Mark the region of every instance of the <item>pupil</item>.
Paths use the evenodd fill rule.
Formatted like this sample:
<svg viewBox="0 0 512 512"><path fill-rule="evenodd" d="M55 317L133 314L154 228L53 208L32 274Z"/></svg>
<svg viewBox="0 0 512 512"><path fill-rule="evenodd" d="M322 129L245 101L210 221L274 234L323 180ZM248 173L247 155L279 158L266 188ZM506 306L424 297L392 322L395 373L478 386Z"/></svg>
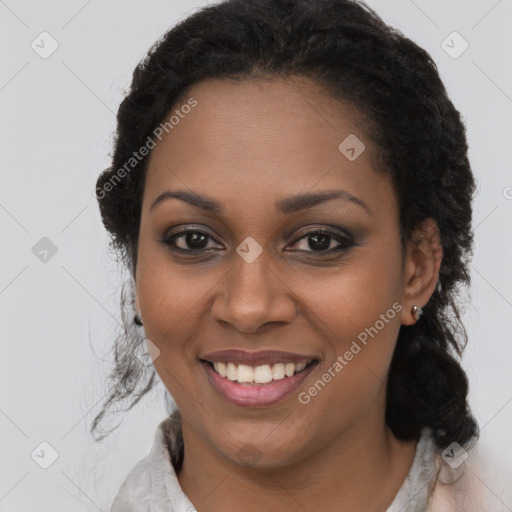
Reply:
<svg viewBox="0 0 512 512"><path fill-rule="evenodd" d="M189 233L188 232L186 241L190 248L191 247L196 249L200 249L203 248L206 237L204 234L196 233Z"/></svg>
<svg viewBox="0 0 512 512"><path fill-rule="evenodd" d="M311 235L309 238L309 245L310 249L326 249L329 247L330 241L330 236L325 234L314 234L316 235ZM312 245L311 240L315 240L314 241Z"/></svg>

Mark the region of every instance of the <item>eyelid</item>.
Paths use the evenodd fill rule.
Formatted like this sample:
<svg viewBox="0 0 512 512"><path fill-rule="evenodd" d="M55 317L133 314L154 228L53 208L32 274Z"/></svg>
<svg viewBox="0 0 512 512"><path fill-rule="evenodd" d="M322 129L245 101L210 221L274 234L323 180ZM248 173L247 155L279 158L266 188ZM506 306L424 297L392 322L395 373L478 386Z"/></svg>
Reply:
<svg viewBox="0 0 512 512"><path fill-rule="evenodd" d="M318 233L318 232L327 234L336 235L342 237L355 243L356 241L355 236L345 229L341 227L331 225L324 225L320 226L314 225L310 225L300 231L296 236L295 240L301 239L303 237L313 233Z"/></svg>

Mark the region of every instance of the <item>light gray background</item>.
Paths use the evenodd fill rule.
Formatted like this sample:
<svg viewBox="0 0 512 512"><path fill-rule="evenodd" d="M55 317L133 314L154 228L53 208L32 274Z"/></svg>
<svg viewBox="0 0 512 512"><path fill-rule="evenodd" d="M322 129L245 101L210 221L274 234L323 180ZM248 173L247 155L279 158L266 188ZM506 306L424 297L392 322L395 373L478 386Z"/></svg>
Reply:
<svg viewBox="0 0 512 512"><path fill-rule="evenodd" d="M128 470L149 451L157 424L166 416L162 384L131 412L125 414L123 425L102 444L94 444L87 429L100 406L110 363L109 351L118 328L120 272L107 252L107 240L93 193L96 176L108 165L117 108L129 83L133 69L150 45L173 24L207 2L201 1L71 0L61 1L0 0L0 28L1 50L0 91L1 162L0 219L2 231L0 277L1 346L0 425L1 432L0 501L1 511L106 511ZM464 312L470 339L464 362L471 384L471 404L482 428L482 443L493 457L512 459L510 428L512 421L512 350L510 320L512 313L511 227L512 211L512 177L510 160L512 104L511 41L512 1L395 0L368 3L388 22L401 30L432 54L456 107L461 111L467 126L471 161L479 183L475 205L476 251L472 266L471 306ZM44 471L29 456L42 441L48 441L60 455L53 465ZM59 44L56 53L43 60L30 46L41 31L48 31ZM469 48L455 60L440 45L455 30L469 43ZM46 264L35 257L31 248L44 236L56 244L58 251Z"/></svg>

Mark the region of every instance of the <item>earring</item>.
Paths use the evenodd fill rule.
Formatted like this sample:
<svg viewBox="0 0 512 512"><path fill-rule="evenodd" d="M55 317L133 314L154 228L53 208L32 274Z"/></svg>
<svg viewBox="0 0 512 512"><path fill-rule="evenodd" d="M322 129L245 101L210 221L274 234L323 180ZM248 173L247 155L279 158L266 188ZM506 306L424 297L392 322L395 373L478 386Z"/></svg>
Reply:
<svg viewBox="0 0 512 512"><path fill-rule="evenodd" d="M140 309L139 309L137 314L135 315L134 319L134 323L137 325L141 326L143 325L142 320Z"/></svg>
<svg viewBox="0 0 512 512"><path fill-rule="evenodd" d="M413 315L416 321L418 321L420 317L423 313L423 311L421 307L414 305L411 310L411 312Z"/></svg>

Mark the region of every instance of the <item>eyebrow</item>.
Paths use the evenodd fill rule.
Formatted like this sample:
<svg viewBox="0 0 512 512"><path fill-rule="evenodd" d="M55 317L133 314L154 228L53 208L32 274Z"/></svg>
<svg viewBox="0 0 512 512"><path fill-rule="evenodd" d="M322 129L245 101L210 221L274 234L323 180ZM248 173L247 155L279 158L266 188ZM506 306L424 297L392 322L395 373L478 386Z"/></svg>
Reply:
<svg viewBox="0 0 512 512"><path fill-rule="evenodd" d="M294 196L277 201L275 206L278 211L284 214L288 214L312 207L327 201L337 199L347 201L360 206L367 211L368 214L373 214L366 203L349 192L345 190L329 190L324 192L308 193ZM221 215L225 212L225 208L217 201L207 196L192 192L177 190L179 191L166 191L160 194L153 202L150 207L150 213L158 204L170 199L178 199L196 207L215 214Z"/></svg>

